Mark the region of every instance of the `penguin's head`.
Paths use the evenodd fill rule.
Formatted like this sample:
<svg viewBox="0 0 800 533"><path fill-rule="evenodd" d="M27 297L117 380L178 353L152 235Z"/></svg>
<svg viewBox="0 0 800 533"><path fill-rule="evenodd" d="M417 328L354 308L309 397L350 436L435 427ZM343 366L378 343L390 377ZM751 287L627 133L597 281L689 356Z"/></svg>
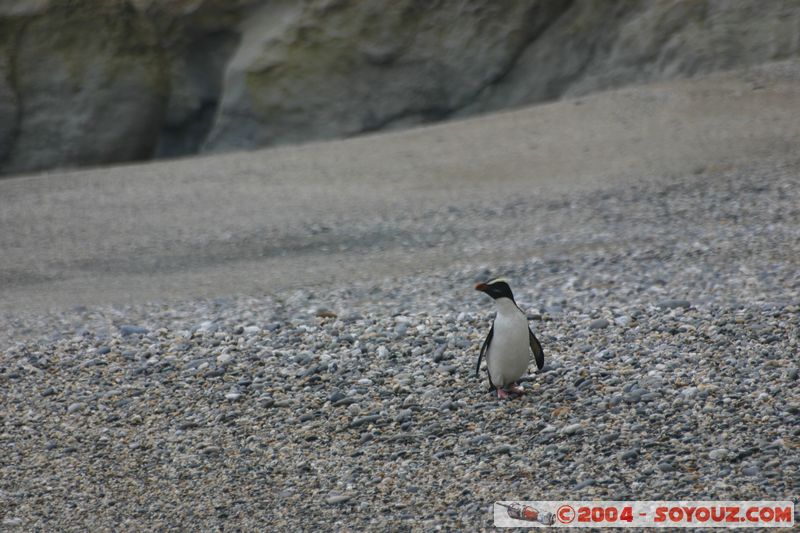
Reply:
<svg viewBox="0 0 800 533"><path fill-rule="evenodd" d="M484 283L478 283L475 287L476 290L484 292L494 299L504 298L508 298L514 302L514 298L509 285L505 279L498 278Z"/></svg>

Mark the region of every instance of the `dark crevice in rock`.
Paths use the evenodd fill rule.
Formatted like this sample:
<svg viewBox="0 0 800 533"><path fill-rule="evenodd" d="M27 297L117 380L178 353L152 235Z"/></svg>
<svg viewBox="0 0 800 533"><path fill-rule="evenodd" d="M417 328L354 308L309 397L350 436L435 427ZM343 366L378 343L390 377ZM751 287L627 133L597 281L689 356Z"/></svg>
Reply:
<svg viewBox="0 0 800 533"><path fill-rule="evenodd" d="M240 36L233 31L219 31L199 37L185 47L180 57L174 58L172 88L166 117L160 133L154 157L158 158L186 156L198 153L205 142L212 127L221 98L224 71L239 42Z"/></svg>
<svg viewBox="0 0 800 533"><path fill-rule="evenodd" d="M10 135L6 147L0 146L0 175L4 168L11 158L22 127L23 115L23 106L24 104L22 91L19 90L19 76L17 50L19 49L18 45L25 27L25 23L22 23L19 28L15 29L13 36L9 39L14 43L9 47L8 56L8 83L14 100L16 105L13 122Z"/></svg>
<svg viewBox="0 0 800 533"><path fill-rule="evenodd" d="M196 154L210 131L218 104L218 99L201 101L199 107L191 112L184 120L177 124L166 122L159 136L159 141L154 155L154 159L163 158L178 157Z"/></svg>

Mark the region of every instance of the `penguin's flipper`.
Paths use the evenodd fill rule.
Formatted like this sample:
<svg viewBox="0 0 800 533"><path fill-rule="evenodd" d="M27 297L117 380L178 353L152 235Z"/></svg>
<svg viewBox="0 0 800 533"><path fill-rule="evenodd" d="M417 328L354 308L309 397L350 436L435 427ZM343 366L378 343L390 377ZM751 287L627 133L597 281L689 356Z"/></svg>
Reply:
<svg viewBox="0 0 800 533"><path fill-rule="evenodd" d="M529 326L529 340L531 351L533 352L537 367L540 370L544 367L544 353L540 343L532 331Z"/></svg>
<svg viewBox="0 0 800 533"><path fill-rule="evenodd" d="M492 326L485 340L482 345L476 367L476 371L475 376L478 377L480 368L481 362L486 352L493 337L494 327L493 323Z"/></svg>

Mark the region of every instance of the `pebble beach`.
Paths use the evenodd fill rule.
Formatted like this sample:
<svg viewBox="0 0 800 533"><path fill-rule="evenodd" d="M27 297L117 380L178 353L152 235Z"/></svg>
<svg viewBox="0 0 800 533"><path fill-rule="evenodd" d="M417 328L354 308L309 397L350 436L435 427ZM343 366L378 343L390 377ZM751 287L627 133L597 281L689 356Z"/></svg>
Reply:
<svg viewBox="0 0 800 533"><path fill-rule="evenodd" d="M412 276L380 277L254 295L113 306L84 306L48 312L4 311L0 335L0 528L4 531L333 531L492 530L492 503L497 500L796 499L800 496L800 165L776 162L747 169L701 169L691 174L540 201L534 194L504 199L495 207L501 222L479 211L466 229L456 217L435 230L455 241L487 249L519 240L520 258L497 264L475 264L455 256L451 266ZM507 277L544 348L546 365L539 373L531 363L524 396L501 402L489 390L485 373L474 377L478 351L491 323L494 304L473 285L498 274Z"/></svg>

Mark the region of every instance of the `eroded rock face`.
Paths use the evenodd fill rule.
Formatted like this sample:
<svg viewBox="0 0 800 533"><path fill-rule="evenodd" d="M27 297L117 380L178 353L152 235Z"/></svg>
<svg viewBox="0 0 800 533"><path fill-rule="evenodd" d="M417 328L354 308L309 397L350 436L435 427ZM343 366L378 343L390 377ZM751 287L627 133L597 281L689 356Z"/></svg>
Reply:
<svg viewBox="0 0 800 533"><path fill-rule="evenodd" d="M223 98L218 117L205 148L215 150L338 137L401 125L405 126L444 118L473 100L476 94L502 77L513 66L515 58L570 4L557 0L544 0L523 2L463 1L420 2L413 0L385 2L364 2L349 0L305 3L291 1L266 3L254 11L241 25L242 41L226 72Z"/></svg>
<svg viewBox="0 0 800 533"><path fill-rule="evenodd" d="M691 0L646 2L631 0L618 2L576 2L520 55L508 76L488 88L458 114L466 115L567 96L576 96L630 84L684 77L720 70L747 66L797 56L800 51L800 4L789 2L761 2L746 0Z"/></svg>
<svg viewBox="0 0 800 533"><path fill-rule="evenodd" d="M485 0L393 1L323 0L88 0L80 2L36 0L10 0L0 3L0 173L100 164L334 138L464 116L637 83L687 76L797 56L800 49L800 4L792 0L674 0L645 1Z"/></svg>
<svg viewBox="0 0 800 533"><path fill-rule="evenodd" d="M168 90L165 66L153 26L128 5L97 1L88 7L74 8L67 4L50 6L45 13L21 22L13 48L13 87L17 95L19 115L15 135L7 154L4 169L8 172L37 170L54 167L88 165L146 158L151 154L161 125Z"/></svg>

